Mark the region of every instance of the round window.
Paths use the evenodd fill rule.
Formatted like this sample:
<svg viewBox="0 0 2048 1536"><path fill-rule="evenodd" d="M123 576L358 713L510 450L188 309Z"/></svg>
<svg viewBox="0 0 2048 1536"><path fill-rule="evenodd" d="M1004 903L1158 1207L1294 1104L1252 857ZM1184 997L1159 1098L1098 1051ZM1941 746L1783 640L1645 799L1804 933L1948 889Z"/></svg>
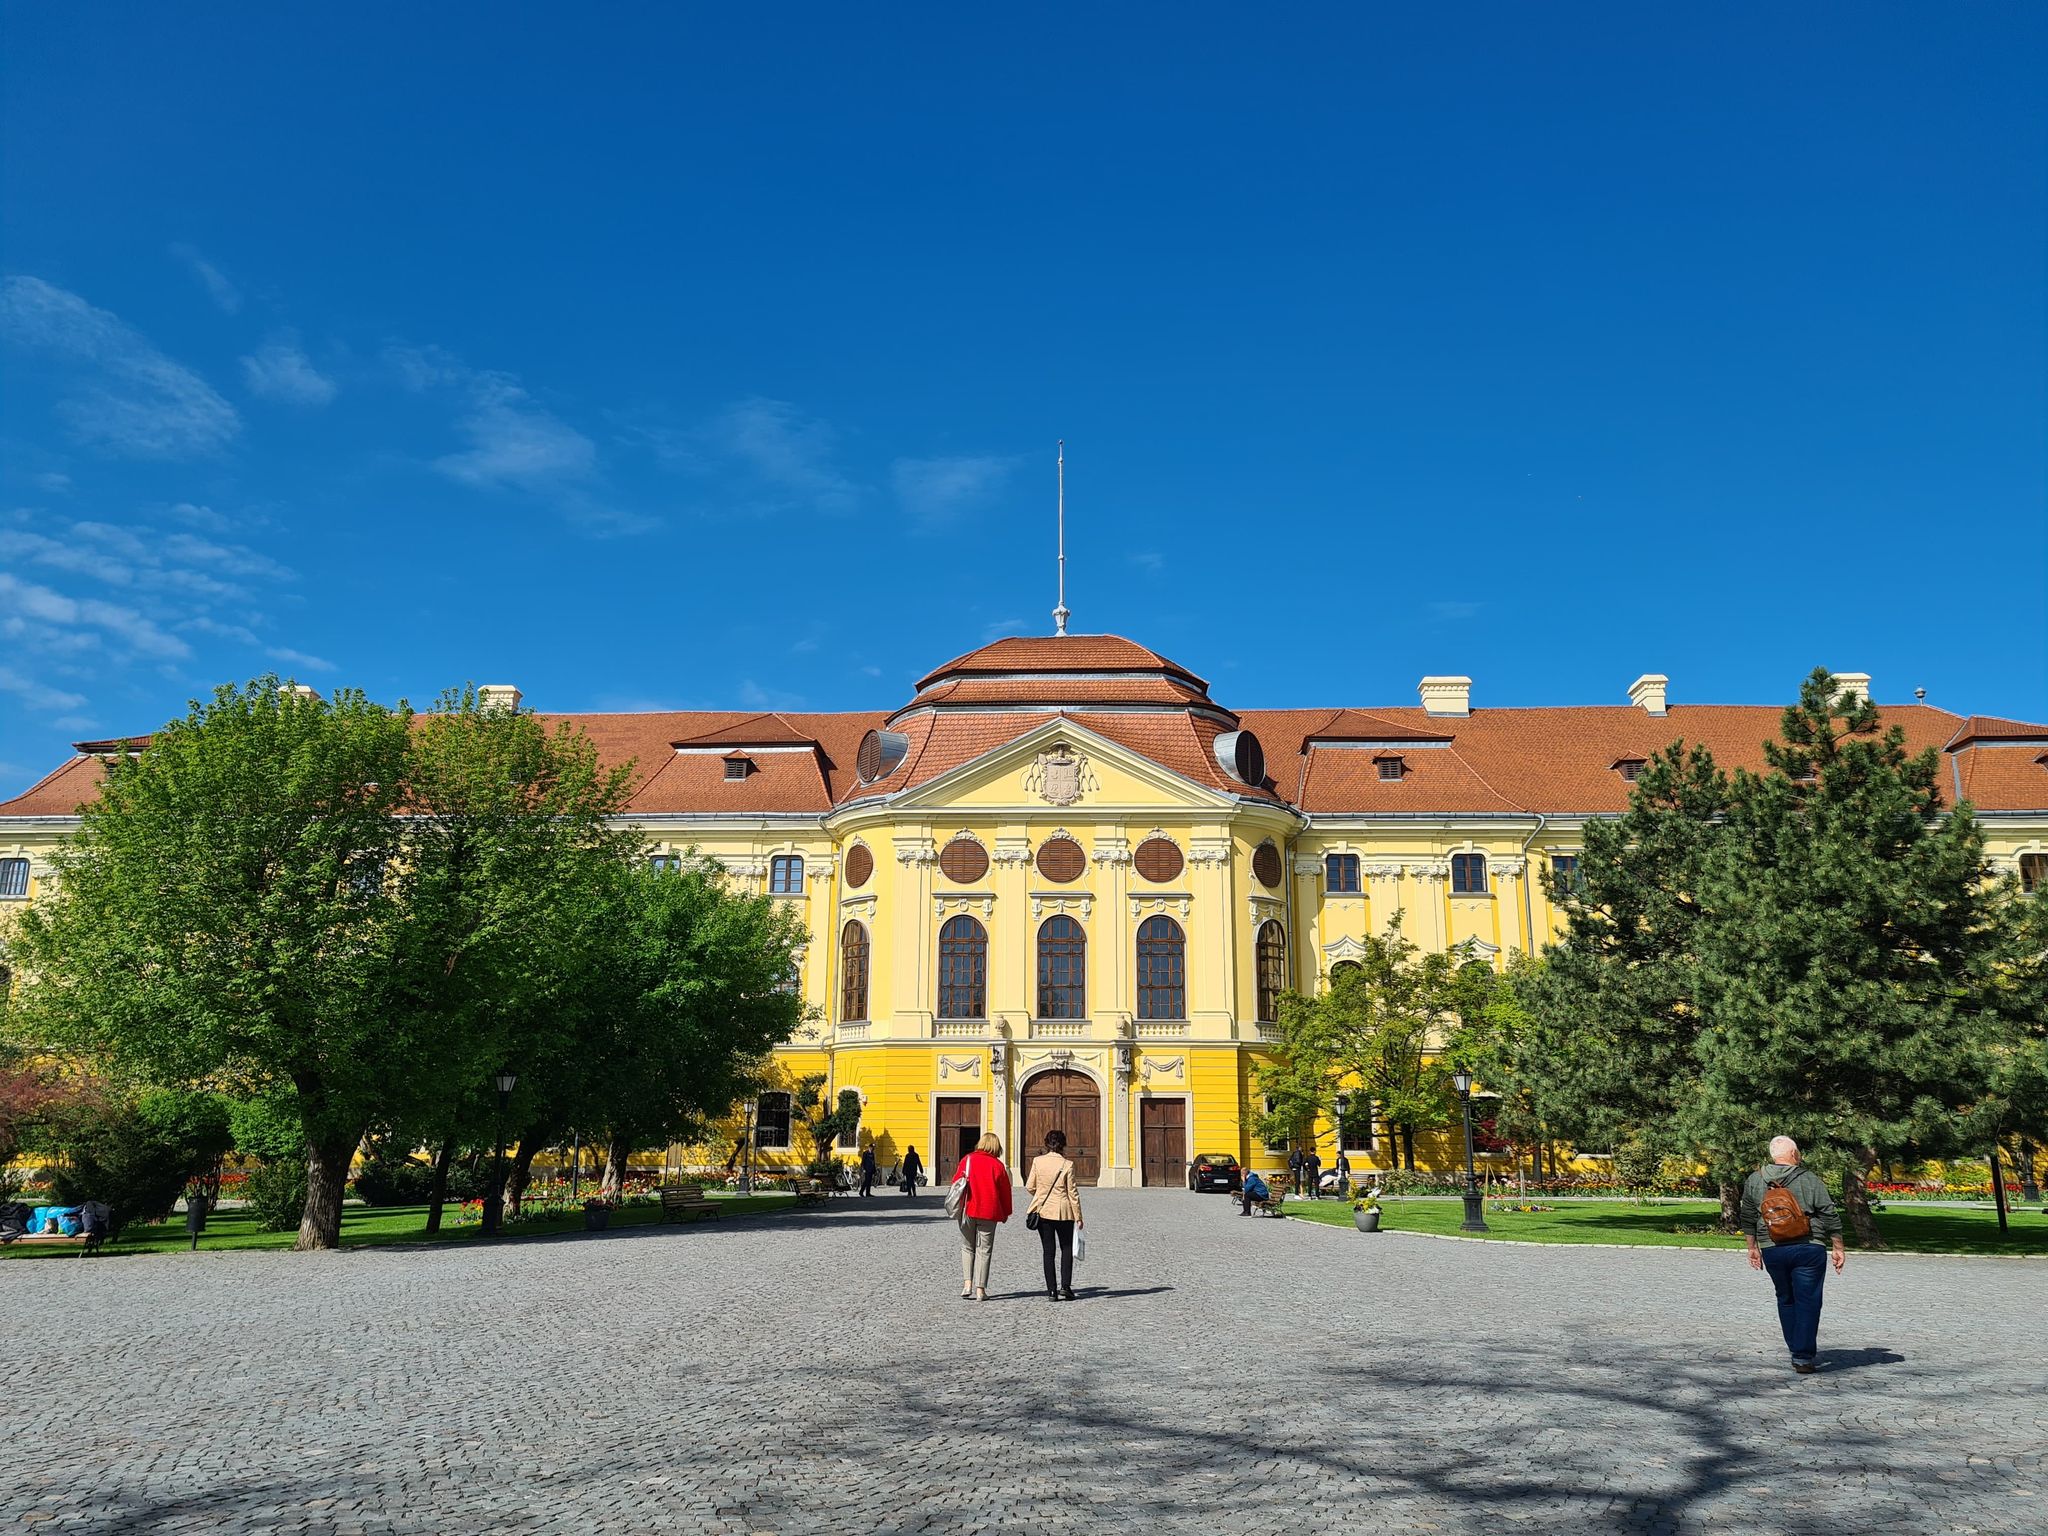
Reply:
<svg viewBox="0 0 2048 1536"><path fill-rule="evenodd" d="M1140 843L1133 856L1133 866L1142 878L1155 883L1161 883L1178 878L1185 862L1180 848L1169 839L1162 837L1151 837Z"/></svg>
<svg viewBox="0 0 2048 1536"><path fill-rule="evenodd" d="M960 838L948 843L941 852L938 860L941 871L954 883L967 883L980 879L989 869L989 856L980 843L970 838Z"/></svg>
<svg viewBox="0 0 2048 1536"><path fill-rule="evenodd" d="M1038 845L1038 872L1055 885L1069 885L1081 878L1081 871L1087 867L1088 861L1081 851L1081 845L1069 837L1050 837Z"/></svg>
<svg viewBox="0 0 2048 1536"><path fill-rule="evenodd" d="M847 852L845 860L845 881L848 888L857 889L865 885L873 874L874 864L872 853L865 845L856 844Z"/></svg>
<svg viewBox="0 0 2048 1536"><path fill-rule="evenodd" d="M1252 870L1257 879L1268 888L1276 888L1282 884L1283 872L1281 856L1274 844L1267 842L1260 845L1253 855Z"/></svg>

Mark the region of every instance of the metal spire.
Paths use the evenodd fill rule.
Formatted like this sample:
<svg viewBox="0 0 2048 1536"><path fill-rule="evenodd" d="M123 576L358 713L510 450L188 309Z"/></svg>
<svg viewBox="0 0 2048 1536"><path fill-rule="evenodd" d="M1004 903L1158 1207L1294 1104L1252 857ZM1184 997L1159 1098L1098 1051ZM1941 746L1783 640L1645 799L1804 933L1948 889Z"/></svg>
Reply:
<svg viewBox="0 0 2048 1536"><path fill-rule="evenodd" d="M1064 598L1065 561L1064 544L1064 441L1059 439L1057 464L1058 472L1058 605L1053 611L1056 636L1065 636L1067 623L1070 613Z"/></svg>

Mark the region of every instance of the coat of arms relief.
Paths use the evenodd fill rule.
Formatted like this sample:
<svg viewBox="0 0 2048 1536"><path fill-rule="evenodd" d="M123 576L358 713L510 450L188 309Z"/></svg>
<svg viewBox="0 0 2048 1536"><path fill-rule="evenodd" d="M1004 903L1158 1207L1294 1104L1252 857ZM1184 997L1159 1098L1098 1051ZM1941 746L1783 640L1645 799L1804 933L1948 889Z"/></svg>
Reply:
<svg viewBox="0 0 2048 1536"><path fill-rule="evenodd" d="M1049 804L1064 807L1077 803L1084 793L1099 787L1086 758L1062 744L1038 755L1024 776L1023 787L1027 793L1036 794Z"/></svg>

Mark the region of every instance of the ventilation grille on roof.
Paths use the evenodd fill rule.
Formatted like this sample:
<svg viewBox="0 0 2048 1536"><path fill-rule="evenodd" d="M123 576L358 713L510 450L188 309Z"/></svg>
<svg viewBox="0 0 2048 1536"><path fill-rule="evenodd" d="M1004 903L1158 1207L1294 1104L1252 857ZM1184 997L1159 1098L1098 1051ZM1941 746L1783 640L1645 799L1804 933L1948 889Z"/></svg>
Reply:
<svg viewBox="0 0 2048 1536"><path fill-rule="evenodd" d="M1222 733L1214 741L1215 758L1225 772L1247 786L1258 787L1263 784L1266 771L1262 747L1255 735L1247 730Z"/></svg>
<svg viewBox="0 0 2048 1536"><path fill-rule="evenodd" d="M898 732L870 730L864 737L858 751L856 765L858 776L862 783L873 783L888 776L900 764L907 752L907 736Z"/></svg>

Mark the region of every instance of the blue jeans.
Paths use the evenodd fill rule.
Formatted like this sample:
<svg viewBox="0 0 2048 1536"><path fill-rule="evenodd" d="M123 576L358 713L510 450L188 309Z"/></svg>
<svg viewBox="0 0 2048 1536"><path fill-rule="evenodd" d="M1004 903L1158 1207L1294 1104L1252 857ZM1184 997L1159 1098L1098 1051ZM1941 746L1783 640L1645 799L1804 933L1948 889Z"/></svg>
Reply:
<svg viewBox="0 0 2048 1536"><path fill-rule="evenodd" d="M1794 1362L1813 1363L1817 1352L1817 1333L1829 1256L1827 1249L1810 1241L1772 1245L1762 1250L1763 1263L1776 1289L1779 1321L1787 1347Z"/></svg>

